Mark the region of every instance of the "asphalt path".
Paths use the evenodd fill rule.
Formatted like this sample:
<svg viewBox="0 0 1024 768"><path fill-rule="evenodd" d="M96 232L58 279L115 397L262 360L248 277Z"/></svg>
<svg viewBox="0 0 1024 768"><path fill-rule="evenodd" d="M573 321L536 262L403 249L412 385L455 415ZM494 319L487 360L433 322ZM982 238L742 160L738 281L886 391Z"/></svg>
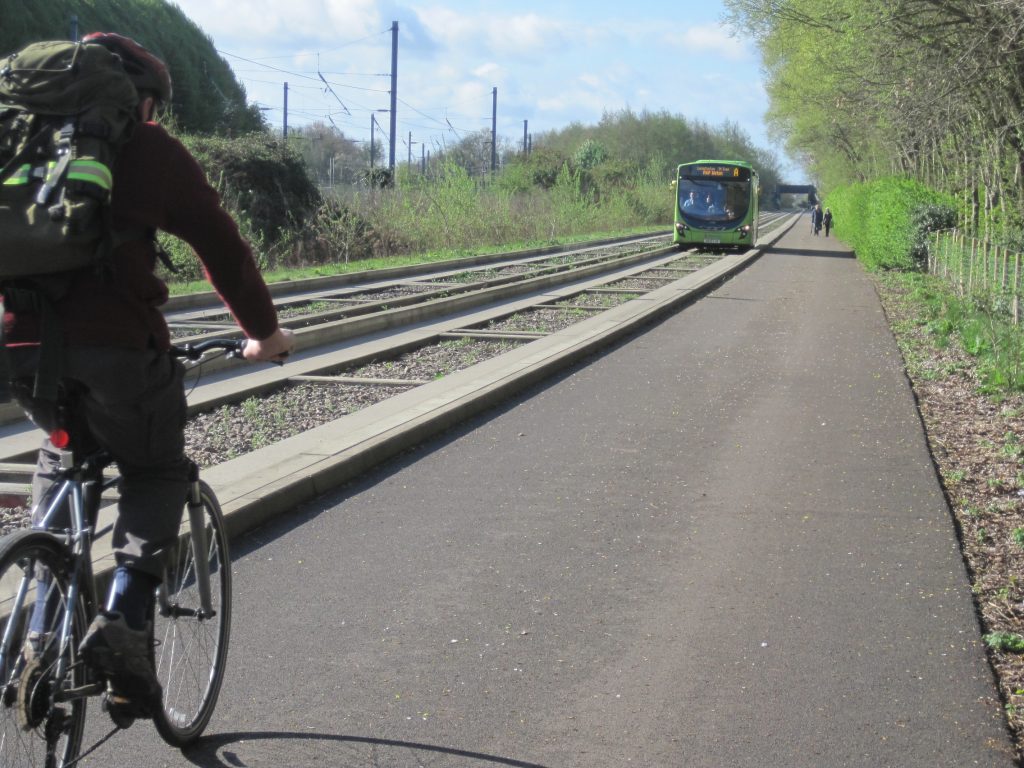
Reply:
<svg viewBox="0 0 1024 768"><path fill-rule="evenodd" d="M1015 764L948 506L937 481L901 359L870 281L840 242L810 235L801 221L774 249L708 297L588 362L382 467L370 476L246 537L235 545L235 616L228 678L207 737L187 755L164 746L146 722L116 736L80 765L425 767L784 766L1009 766ZM96 736L106 724L93 709L90 730Z"/></svg>

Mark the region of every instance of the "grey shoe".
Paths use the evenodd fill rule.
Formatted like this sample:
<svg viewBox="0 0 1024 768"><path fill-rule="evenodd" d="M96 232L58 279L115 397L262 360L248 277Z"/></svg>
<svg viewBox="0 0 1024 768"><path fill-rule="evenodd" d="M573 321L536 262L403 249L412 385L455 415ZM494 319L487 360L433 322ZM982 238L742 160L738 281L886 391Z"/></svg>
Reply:
<svg viewBox="0 0 1024 768"><path fill-rule="evenodd" d="M131 630L120 613L101 611L93 621L80 644L79 651L88 664L105 676L114 695L131 701L138 706L140 716L145 716L152 712L152 706L160 706L161 688L151 660L151 625L142 630Z"/></svg>

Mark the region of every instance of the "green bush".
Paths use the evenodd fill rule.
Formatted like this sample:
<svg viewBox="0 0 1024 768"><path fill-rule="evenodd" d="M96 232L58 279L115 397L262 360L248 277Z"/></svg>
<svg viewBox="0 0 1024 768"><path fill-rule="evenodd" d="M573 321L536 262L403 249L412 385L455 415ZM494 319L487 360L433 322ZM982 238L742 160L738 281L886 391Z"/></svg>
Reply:
<svg viewBox="0 0 1024 768"><path fill-rule="evenodd" d="M299 154L267 133L257 133L234 139L178 134L179 138L193 154L220 195L224 206L236 221L243 236L249 241L261 270L306 260L318 251L309 239L322 240L322 230L350 232L357 224L345 218L346 212L340 213L323 205L318 191ZM160 234L159 241L178 271L172 275L161 269L161 275L170 282L187 282L202 280L204 274L200 264L186 244L169 235ZM339 215L342 221L333 221Z"/></svg>
<svg viewBox="0 0 1024 768"><path fill-rule="evenodd" d="M922 238L922 227L930 226L933 221L947 221L946 211L954 211L955 201L948 196L930 189L915 181L898 176L838 188L828 195L825 203L833 211L836 234L854 248L859 259L870 269L897 269L908 270L917 268ZM930 210L931 214L919 213Z"/></svg>
<svg viewBox="0 0 1024 768"><path fill-rule="evenodd" d="M252 229L271 242L278 240L288 230L299 230L321 204L320 194L300 154L295 150L268 133L255 133L232 139L209 136L181 136L182 140L203 167L212 184L218 189L228 209L249 219Z"/></svg>

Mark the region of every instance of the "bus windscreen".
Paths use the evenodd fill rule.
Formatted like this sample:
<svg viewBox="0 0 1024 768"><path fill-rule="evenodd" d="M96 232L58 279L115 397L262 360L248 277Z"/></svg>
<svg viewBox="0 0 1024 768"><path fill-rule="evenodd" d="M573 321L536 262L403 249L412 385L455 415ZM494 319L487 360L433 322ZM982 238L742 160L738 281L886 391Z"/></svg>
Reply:
<svg viewBox="0 0 1024 768"><path fill-rule="evenodd" d="M743 220L747 213L750 196L750 186L749 181L704 178L698 179L687 176L680 176L678 187L678 199L680 210L685 219L697 220L693 223L714 223L725 225Z"/></svg>

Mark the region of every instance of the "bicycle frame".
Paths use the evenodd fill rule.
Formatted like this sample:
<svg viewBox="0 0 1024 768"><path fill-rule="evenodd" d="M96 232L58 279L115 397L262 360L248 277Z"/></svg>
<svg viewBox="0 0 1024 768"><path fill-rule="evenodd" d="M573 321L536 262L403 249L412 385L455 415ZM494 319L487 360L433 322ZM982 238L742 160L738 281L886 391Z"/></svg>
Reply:
<svg viewBox="0 0 1024 768"><path fill-rule="evenodd" d="M76 467L72 451L61 451L61 467L70 475L63 479L43 518L35 528L53 532L54 521L66 499L70 496L70 529L65 532L74 563L74 568L68 589L67 608L76 605L81 591L87 589L86 602L94 612L96 604L96 589L92 569L92 548L93 530L87 519L88 511L87 498L98 505L99 496L88 493L97 481L86 479L86 474L92 467L91 462L95 459L99 464L97 473L102 478L102 463L99 456L88 459L80 466ZM67 651L72 635L73 610L65 610L62 620L56 678L65 682L67 671Z"/></svg>
<svg viewBox="0 0 1024 768"><path fill-rule="evenodd" d="M90 457L81 463L75 464L72 451L61 450L60 455L62 469L41 520L32 529L64 536L64 545L68 550L74 565L69 582L57 646L59 650L54 678L63 682L57 698L64 700L97 694L103 689L100 683L92 683L78 689L68 688L68 647L72 640L72 623L74 619L74 607L83 591L91 618L95 612L97 591L92 566L92 543L94 531L89 521L90 509L98 509L99 495L116 482L116 478L104 481L102 477L102 469L110 461L101 453ZM19 614L23 611L24 599L37 575L27 572L19 585L14 611L8 620L4 638L0 644L0 667L21 650L10 646L17 629L26 618ZM70 510L70 528L56 528L56 521L66 503Z"/></svg>
<svg viewBox="0 0 1024 768"><path fill-rule="evenodd" d="M98 604L98 591L92 564L92 545L96 533L90 519L97 514L101 492L114 486L118 477L102 479L102 468L109 463L105 454L97 454L78 464L74 463L72 451L61 451L62 470L55 484L45 513L33 529L64 536L64 542L74 564L68 584L65 609L62 615L55 678L63 682L58 699L65 700L99 694L102 690L102 683L93 682L76 689L68 688L68 646L72 639L73 608L84 590L90 621L95 614ZM216 614L213 605L208 559L197 555L193 562L195 580L198 588L201 607L199 611L171 604L167 597L166 578L158 594L158 606L163 615L179 616L195 616L200 619L211 618ZM195 553L207 553L209 544L206 528L197 466L191 465L187 505L189 532L182 537L179 546L188 546L186 536L191 539ZM17 628L28 618L21 615L27 594L36 580L35 574L27 573L19 585L14 609L0 643L0 669L4 668L4 660L16 657L21 649L11 647ZM60 529L55 526L65 504L70 508L70 528Z"/></svg>

